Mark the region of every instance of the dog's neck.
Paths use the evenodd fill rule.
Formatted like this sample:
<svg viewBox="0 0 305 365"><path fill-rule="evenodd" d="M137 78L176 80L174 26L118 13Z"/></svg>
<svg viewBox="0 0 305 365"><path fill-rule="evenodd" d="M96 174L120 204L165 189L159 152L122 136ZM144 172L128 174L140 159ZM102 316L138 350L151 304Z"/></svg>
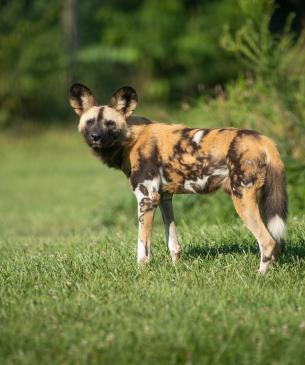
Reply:
<svg viewBox="0 0 305 365"><path fill-rule="evenodd" d="M118 144L120 145L114 145L108 148L104 148L92 147L92 149L95 155L101 159L107 166L112 168L121 169L122 164L123 160L123 148L122 144Z"/></svg>

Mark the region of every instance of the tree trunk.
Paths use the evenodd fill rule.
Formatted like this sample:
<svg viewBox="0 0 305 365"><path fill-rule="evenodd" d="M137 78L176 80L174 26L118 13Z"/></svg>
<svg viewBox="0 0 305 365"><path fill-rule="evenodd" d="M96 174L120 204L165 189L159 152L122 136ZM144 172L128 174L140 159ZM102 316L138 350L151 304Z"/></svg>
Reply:
<svg viewBox="0 0 305 365"><path fill-rule="evenodd" d="M67 61L66 76L66 80L67 86L71 84L73 80L73 72L75 60L75 54L77 49L78 43L77 15L77 0L64 0L62 9L61 18L62 27L64 35L65 41L65 45Z"/></svg>

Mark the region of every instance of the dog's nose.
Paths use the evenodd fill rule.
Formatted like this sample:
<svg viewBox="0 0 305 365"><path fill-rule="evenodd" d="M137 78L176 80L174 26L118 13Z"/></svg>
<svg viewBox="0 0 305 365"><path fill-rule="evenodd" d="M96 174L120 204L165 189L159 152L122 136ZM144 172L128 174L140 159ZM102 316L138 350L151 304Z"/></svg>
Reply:
<svg viewBox="0 0 305 365"><path fill-rule="evenodd" d="M95 142L99 141L101 138L102 137L98 134L94 133L91 135L92 140Z"/></svg>

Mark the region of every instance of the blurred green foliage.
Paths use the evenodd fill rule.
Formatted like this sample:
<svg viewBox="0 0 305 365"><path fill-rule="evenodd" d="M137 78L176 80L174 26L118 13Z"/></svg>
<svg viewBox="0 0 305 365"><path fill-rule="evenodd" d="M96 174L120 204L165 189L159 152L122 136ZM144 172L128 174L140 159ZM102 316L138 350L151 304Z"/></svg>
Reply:
<svg viewBox="0 0 305 365"><path fill-rule="evenodd" d="M266 73L271 69L281 71L282 57L287 48L286 41L290 47L294 39L287 29L278 43L279 47L274 48L274 42L270 42L269 22L275 5L268 0L217 0L213 1L185 0L166 0L162 1L148 0L111 0L82 2L78 0L55 0L51 2L44 0L23 0L13 1L1 0L0 25L0 95L1 105L0 122L11 123L17 119L46 118L50 119L66 111L65 99L67 86L72 80L88 83L105 98L117 87L125 83L130 83L137 87L148 100L191 100L195 96L203 93L216 84L224 84L229 80L235 79L244 70L261 71L261 66L267 66ZM249 44L249 34L253 33L255 26L264 30L264 44L267 48L259 49L261 39L250 39L254 44ZM247 61L246 68L228 50L241 53ZM228 29L233 33L239 29L236 39L229 40ZM247 46L251 46L251 54L245 54Z"/></svg>
<svg viewBox="0 0 305 365"><path fill-rule="evenodd" d="M79 61L92 67L94 63L102 64L116 64L118 75L109 75L119 84L126 80L140 87L148 98L162 98L167 97L176 98L194 94L204 84L214 84L225 80L236 75L237 66L232 57L219 46L219 38L222 32L222 26L226 23L236 26L242 23L242 14L236 6L232 6L232 0L212 1L193 1L171 0L159 1L151 0L126 2L127 1L105 1L103 5L99 6L93 21L99 25L98 36L95 42L88 42L79 53ZM105 84L105 76L100 69L99 76L101 82Z"/></svg>
<svg viewBox="0 0 305 365"><path fill-rule="evenodd" d="M62 80L65 64L65 56L62 45L62 41L58 27L58 13L60 9L60 1L49 2L45 1L1 1L0 24L0 125L6 123L12 124L22 117L29 119L33 117L46 116L53 106L58 111L63 103L59 100L65 96Z"/></svg>

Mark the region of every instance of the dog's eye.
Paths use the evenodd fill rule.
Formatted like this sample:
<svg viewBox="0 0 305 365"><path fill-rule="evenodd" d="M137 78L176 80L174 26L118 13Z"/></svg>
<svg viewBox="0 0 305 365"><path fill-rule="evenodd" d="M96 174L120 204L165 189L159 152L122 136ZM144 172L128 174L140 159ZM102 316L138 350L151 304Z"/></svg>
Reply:
<svg viewBox="0 0 305 365"><path fill-rule="evenodd" d="M114 129L115 127L115 122L111 120L105 122L105 126L109 129Z"/></svg>
<svg viewBox="0 0 305 365"><path fill-rule="evenodd" d="M86 121L86 125L89 127L93 125L94 123L94 119L90 119Z"/></svg>

